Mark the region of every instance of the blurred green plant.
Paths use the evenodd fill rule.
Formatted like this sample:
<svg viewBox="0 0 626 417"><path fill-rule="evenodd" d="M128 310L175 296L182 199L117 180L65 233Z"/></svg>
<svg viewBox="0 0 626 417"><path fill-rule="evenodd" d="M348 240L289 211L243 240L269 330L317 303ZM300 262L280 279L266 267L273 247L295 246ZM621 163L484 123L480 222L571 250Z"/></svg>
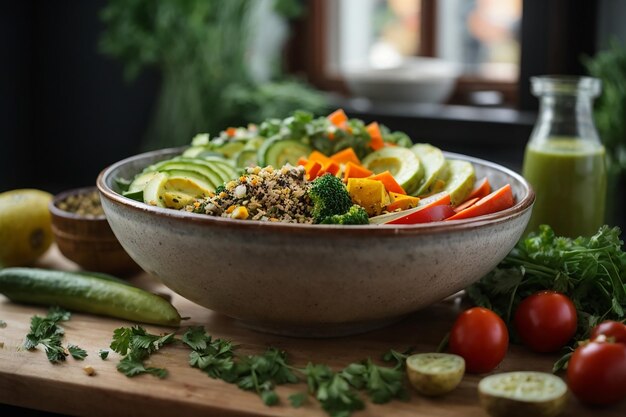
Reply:
<svg viewBox="0 0 626 417"><path fill-rule="evenodd" d="M214 135L229 126L245 125L250 122L259 122L268 117L284 117L297 108L317 113L326 111L326 101L321 94L300 81L286 79L278 64L270 82L256 81L251 73L248 57L252 38L256 27L262 25L255 10L262 2L258 0L111 0L100 14L106 28L100 40L101 52L123 61L127 80L134 80L146 67L154 67L161 72L161 89L154 114L144 142L144 148L153 149L187 144L197 132L207 132ZM302 14L302 4L297 0L273 0L273 12L285 19Z"/></svg>
<svg viewBox="0 0 626 417"><path fill-rule="evenodd" d="M602 93L595 103L594 114L595 123L602 141L607 151L607 189L606 220L612 224L622 224L626 221L624 217L623 196L624 191L620 190L626 182L626 48L617 41L612 41L610 47L597 53L593 58L587 57L582 59L591 76L601 79L602 83Z"/></svg>
<svg viewBox="0 0 626 417"><path fill-rule="evenodd" d="M612 173L626 172L626 48L614 40L609 49L598 52L593 58L585 57L583 61L591 76L602 79L602 93L595 104L594 117L596 125L609 157L609 168Z"/></svg>

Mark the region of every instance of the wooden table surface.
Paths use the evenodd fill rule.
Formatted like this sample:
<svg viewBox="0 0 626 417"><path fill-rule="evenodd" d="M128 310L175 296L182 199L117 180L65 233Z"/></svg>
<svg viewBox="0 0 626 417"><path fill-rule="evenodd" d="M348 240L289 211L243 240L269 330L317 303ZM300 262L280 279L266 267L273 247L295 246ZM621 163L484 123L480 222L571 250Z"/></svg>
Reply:
<svg viewBox="0 0 626 417"><path fill-rule="evenodd" d="M45 315L45 308L13 304L0 295L0 318L8 324L0 330L0 342L5 344L0 350L0 403L78 416L135 416L176 415L233 416L326 416L313 398L299 409L292 408L287 401L288 394L305 391L305 383L277 387L281 401L279 405L267 408L254 393L239 390L236 386L214 379L188 365L189 349L180 345L168 346L151 358L151 365L168 368L169 376L162 381L148 374L129 379L114 368L120 356L112 352L107 360L101 360L98 351L109 346L114 328L132 324L119 320L74 313L71 320L63 324L66 330L64 344L75 344L87 350L89 356L83 361L69 360L57 365L50 364L42 350L26 351L20 347L29 328L30 317L35 314ZM458 301L443 302L425 309L398 323L383 329L356 336L328 339L303 339L282 337L255 332L245 328L237 321L201 307L174 294L172 301L182 315L192 317L185 325L204 325L210 334L232 340L240 346L239 353L261 353L268 347L273 346L287 351L291 364L303 367L307 362L324 363L336 368L370 357L377 358L391 348L398 350L413 346L416 352L434 351L460 310ZM478 401L477 386L480 376L466 375L458 388L448 395L434 399L423 397L412 391L409 401L393 401L381 406L366 401L366 408L353 416L486 416ZM533 354L519 346L511 346L505 359L495 372L518 370L550 371L555 356ZM584 407L570 396L565 416L626 416L626 401L617 406L595 409ZM43 267L71 270L77 266L65 260L54 246L39 264ZM134 284L153 291L171 292L144 273L132 279ZM91 365L97 374L90 377L83 370L84 365ZM155 333L167 332L167 328L144 326Z"/></svg>

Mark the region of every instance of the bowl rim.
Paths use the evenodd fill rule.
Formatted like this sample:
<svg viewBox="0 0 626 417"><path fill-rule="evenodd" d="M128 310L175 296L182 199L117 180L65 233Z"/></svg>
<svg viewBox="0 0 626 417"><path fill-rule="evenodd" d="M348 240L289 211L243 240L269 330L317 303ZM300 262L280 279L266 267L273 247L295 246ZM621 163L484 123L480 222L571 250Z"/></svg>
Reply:
<svg viewBox="0 0 626 417"><path fill-rule="evenodd" d="M385 236L390 235L441 234L457 230L471 230L502 223L522 215L533 206L535 194L531 186L521 175L510 169L496 163L466 155L444 151L444 155L448 158L464 160L482 165L505 173L518 181L527 192L525 196L509 208L495 213L467 219L406 225L379 225L375 224L361 225L332 225L271 222L259 220L242 220L211 216L207 215L152 206L123 196L112 190L107 184L107 180L115 170L130 163L143 159L162 156L169 157L180 153L188 147L168 148L146 152L131 156L114 163L102 170L97 177L96 185L102 197L112 203L157 217L163 217L169 220L214 227L218 227L239 230L263 230L288 233L296 232L329 235L366 235Z"/></svg>
<svg viewBox="0 0 626 417"><path fill-rule="evenodd" d="M50 213L55 216L68 219L92 222L99 222L106 221L106 215L90 216L82 215L62 209L57 206L57 203L72 195L77 195L86 194L93 191L98 191L98 187L94 185L65 190L54 195L48 206Z"/></svg>

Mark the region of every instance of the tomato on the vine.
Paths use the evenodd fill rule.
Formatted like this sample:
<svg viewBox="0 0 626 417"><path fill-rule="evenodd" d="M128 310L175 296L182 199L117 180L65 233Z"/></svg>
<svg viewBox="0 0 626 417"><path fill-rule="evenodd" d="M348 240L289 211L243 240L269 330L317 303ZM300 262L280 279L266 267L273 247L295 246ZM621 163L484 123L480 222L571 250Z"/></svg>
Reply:
<svg viewBox="0 0 626 417"><path fill-rule="evenodd" d="M449 341L450 351L464 358L466 362L466 371L472 373L484 373L493 370L503 359L507 352L509 339L508 331L504 322L499 316L492 311L481 307L476 307L465 311L459 315L452 328Z"/></svg>
<svg viewBox="0 0 626 417"><path fill-rule="evenodd" d="M622 323L610 320L608 320L601 323L593 328L591 334L591 340L596 339L600 336L603 335L608 338L611 338L613 342L626 344L626 325Z"/></svg>
<svg viewBox="0 0 626 417"><path fill-rule="evenodd" d="M570 389L581 402L594 405L606 405L618 402L626 397L626 344L594 340L579 347L575 350L569 361L567 371L568 385Z"/></svg>
<svg viewBox="0 0 626 417"><path fill-rule="evenodd" d="M538 352L554 352L566 345L576 332L577 326L577 314L574 304L566 295L553 291L541 291L526 298L520 303L515 313L514 320L515 328L523 343L532 350Z"/></svg>

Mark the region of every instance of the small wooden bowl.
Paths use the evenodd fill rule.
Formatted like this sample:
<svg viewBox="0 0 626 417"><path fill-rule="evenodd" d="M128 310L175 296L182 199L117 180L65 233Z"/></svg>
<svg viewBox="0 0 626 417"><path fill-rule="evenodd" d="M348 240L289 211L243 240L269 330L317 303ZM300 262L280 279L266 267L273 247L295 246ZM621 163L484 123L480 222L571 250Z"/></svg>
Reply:
<svg viewBox="0 0 626 417"><path fill-rule="evenodd" d="M49 208L52 218L52 230L57 244L62 254L79 265L86 270L97 272L103 272L112 274L125 275L138 271L140 268L126 252L119 242L111 229L105 216L88 217L59 208L59 203L72 195L81 195L96 191L96 187L86 187L70 190L57 194L49 204Z"/></svg>

